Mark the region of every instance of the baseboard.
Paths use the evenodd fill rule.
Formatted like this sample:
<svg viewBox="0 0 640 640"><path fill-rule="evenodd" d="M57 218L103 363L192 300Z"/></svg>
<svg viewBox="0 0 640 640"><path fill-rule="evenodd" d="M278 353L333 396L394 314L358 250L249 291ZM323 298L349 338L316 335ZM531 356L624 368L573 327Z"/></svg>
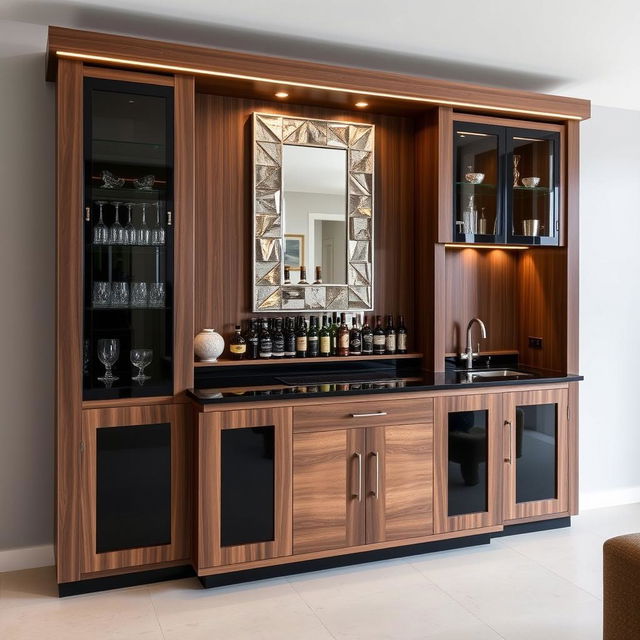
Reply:
<svg viewBox="0 0 640 640"><path fill-rule="evenodd" d="M0 550L0 572L16 571L21 570L49 566L54 564L54 549L52 544L29 547L23 547L4 550Z"/></svg>
<svg viewBox="0 0 640 640"><path fill-rule="evenodd" d="M580 494L580 511L637 503L640 503L640 486L624 487L601 491L585 492Z"/></svg>

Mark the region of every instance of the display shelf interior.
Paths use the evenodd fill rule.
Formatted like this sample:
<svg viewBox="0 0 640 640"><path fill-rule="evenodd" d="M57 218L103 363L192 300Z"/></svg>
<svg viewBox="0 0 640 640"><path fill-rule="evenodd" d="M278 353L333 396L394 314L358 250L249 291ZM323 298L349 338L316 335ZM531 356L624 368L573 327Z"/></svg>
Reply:
<svg viewBox="0 0 640 640"><path fill-rule="evenodd" d="M459 181L455 183L457 186L466 187L470 187L482 189L496 189L497 185L493 184L485 183L471 183L463 181Z"/></svg>
<svg viewBox="0 0 640 640"><path fill-rule="evenodd" d="M551 193L554 189L547 187L539 187L541 186L536 187L514 186L513 190L517 192L531 192L542 193L546 194Z"/></svg>
<svg viewBox="0 0 640 640"><path fill-rule="evenodd" d="M265 365L294 365L314 364L332 362L347 362L381 360L408 359L422 359L423 353L407 353L405 354L395 354L352 356L340 356L301 358L279 358L248 360L234 360L227 358L219 358L217 362L194 361L194 366L199 367L240 366Z"/></svg>

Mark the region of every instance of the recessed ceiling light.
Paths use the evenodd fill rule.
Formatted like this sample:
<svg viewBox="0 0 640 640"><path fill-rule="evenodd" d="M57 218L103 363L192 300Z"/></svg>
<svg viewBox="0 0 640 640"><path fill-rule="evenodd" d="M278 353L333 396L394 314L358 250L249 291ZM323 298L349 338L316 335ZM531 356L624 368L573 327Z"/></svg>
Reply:
<svg viewBox="0 0 640 640"><path fill-rule="evenodd" d="M278 98L286 98L290 95L288 93L283 91L278 91L280 92L276 92L275 95Z"/></svg>
<svg viewBox="0 0 640 640"><path fill-rule="evenodd" d="M359 108L364 108L368 106L368 102L364 101L360 101L355 103L355 106Z"/></svg>

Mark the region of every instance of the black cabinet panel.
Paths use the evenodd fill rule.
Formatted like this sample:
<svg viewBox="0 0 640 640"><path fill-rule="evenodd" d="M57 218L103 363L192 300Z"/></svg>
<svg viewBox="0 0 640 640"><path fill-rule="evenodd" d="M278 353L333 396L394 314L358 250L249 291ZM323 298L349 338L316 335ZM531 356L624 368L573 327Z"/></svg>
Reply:
<svg viewBox="0 0 640 640"><path fill-rule="evenodd" d="M488 412L484 410L452 412L448 414L448 515L453 516L484 512L488 511L488 483L487 470L488 448Z"/></svg>
<svg viewBox="0 0 640 640"><path fill-rule="evenodd" d="M557 441L558 425L556 404L516 406L516 502L519 503L549 499L558 498L557 459L558 454Z"/></svg>
<svg viewBox="0 0 640 640"><path fill-rule="evenodd" d="M96 553L167 544L171 544L171 429L169 423L102 428L97 430L96 515Z"/></svg>
<svg viewBox="0 0 640 640"><path fill-rule="evenodd" d="M275 426L256 427L233 429L225 429L221 433L221 546L229 546L269 541L273 541L275 536L275 512L274 495L275 471L274 448Z"/></svg>

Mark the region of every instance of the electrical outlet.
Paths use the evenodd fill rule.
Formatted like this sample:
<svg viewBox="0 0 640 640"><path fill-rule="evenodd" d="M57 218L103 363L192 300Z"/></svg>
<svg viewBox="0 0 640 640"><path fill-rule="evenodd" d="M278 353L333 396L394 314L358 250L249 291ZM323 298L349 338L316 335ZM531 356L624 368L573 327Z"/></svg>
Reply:
<svg viewBox="0 0 640 640"><path fill-rule="evenodd" d="M529 336L528 339L528 344L530 348L537 349L542 349L543 343L543 339L539 337L535 337Z"/></svg>

